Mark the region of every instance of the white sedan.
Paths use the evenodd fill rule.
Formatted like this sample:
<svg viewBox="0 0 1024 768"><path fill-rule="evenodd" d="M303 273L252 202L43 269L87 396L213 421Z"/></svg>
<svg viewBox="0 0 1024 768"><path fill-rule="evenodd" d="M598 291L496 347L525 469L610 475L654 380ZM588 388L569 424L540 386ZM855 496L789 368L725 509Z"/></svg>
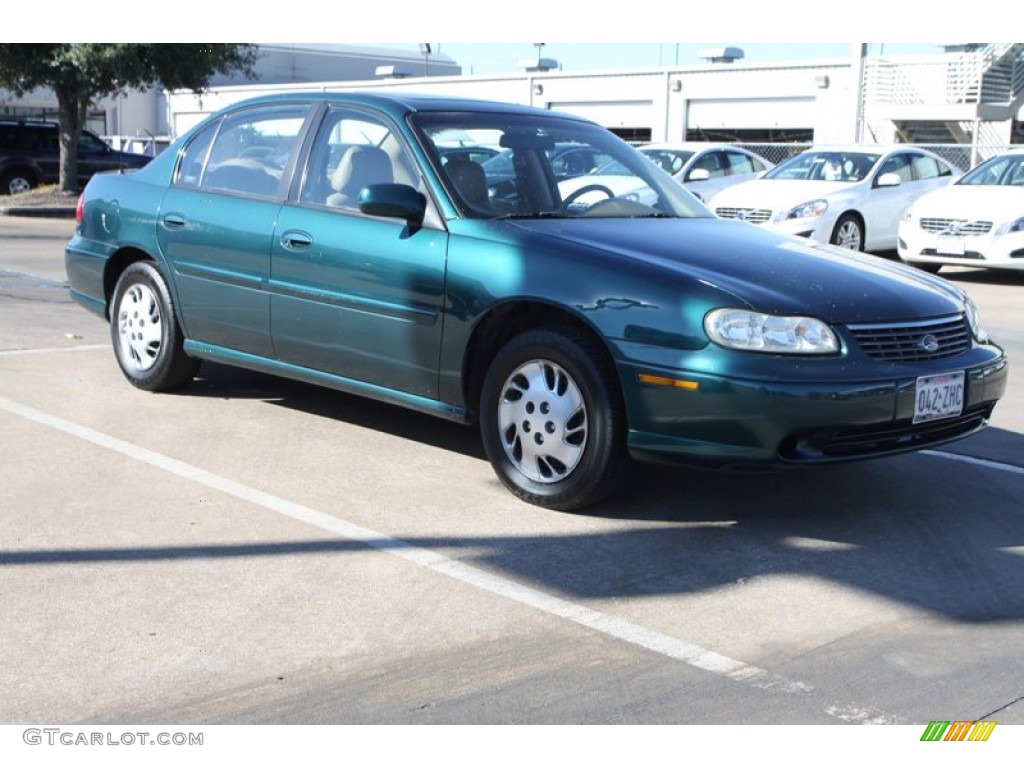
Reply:
<svg viewBox="0 0 1024 768"><path fill-rule="evenodd" d="M810 149L782 163L759 179L727 188L710 200L710 205L721 218L741 219L779 231L856 250L879 251L896 249L899 217L911 203L923 194L947 185L960 175L961 171L933 153L906 145L888 148L863 146Z"/></svg>
<svg viewBox="0 0 1024 768"><path fill-rule="evenodd" d="M672 144L648 144L639 147L639 151L672 176L680 183L703 200L708 201L722 190L730 186L754 179L773 168L775 164L752 152L733 145L695 142Z"/></svg>
<svg viewBox="0 0 1024 768"><path fill-rule="evenodd" d="M905 212L900 224L898 251L901 260L935 273L945 264L965 266L1024 270L1024 150L1017 150L991 158L978 166L953 185L923 196Z"/></svg>

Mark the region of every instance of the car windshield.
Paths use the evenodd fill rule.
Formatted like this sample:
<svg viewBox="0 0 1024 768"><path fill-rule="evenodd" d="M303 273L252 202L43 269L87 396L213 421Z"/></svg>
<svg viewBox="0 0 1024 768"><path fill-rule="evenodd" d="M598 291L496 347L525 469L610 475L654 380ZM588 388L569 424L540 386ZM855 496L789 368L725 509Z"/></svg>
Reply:
<svg viewBox="0 0 1024 768"><path fill-rule="evenodd" d="M605 129L588 122L555 116L543 117L499 113L447 112L418 112L411 119L426 148L435 155L435 167L454 204L464 216L472 218L572 218L580 216L610 218L713 217L697 199L635 149ZM454 134L468 136L474 145L498 149L501 153L481 163L468 160L440 160L446 138Z"/></svg>
<svg viewBox="0 0 1024 768"><path fill-rule="evenodd" d="M777 166L762 177L767 179L828 181L843 182L856 182L866 178L882 155L876 153L829 151L812 151L802 153Z"/></svg>
<svg viewBox="0 0 1024 768"><path fill-rule="evenodd" d="M998 185L1024 186L1024 153L1020 154L1005 155L989 159L968 173L956 183L960 185L977 185L981 186Z"/></svg>

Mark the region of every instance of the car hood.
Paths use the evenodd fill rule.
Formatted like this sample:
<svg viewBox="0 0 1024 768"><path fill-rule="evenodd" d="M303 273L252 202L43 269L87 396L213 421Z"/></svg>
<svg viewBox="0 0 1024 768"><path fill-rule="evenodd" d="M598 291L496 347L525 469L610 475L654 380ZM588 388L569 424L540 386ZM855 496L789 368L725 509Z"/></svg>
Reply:
<svg viewBox="0 0 1024 768"><path fill-rule="evenodd" d="M827 197L833 199L838 196L855 194L860 187L860 183L819 181L757 179L728 187L714 197L711 203L716 207L749 208L758 208L774 210L785 210L809 201Z"/></svg>
<svg viewBox="0 0 1024 768"><path fill-rule="evenodd" d="M637 274L649 269L656 270L655 279L677 281L683 290L687 284L698 283L731 295L721 301L771 314L812 316L833 323L887 322L945 315L962 311L961 293L949 282L915 269L877 257L777 234L744 223L711 218L677 219L585 219L523 220L508 222L527 239L516 238L533 253L551 249L553 237L584 258L597 252L605 258L635 262L629 272Z"/></svg>
<svg viewBox="0 0 1024 768"><path fill-rule="evenodd" d="M1024 217L1024 187L1004 185L951 185L922 196L913 207L915 218L928 217L965 219L969 221L979 220L1000 222Z"/></svg>

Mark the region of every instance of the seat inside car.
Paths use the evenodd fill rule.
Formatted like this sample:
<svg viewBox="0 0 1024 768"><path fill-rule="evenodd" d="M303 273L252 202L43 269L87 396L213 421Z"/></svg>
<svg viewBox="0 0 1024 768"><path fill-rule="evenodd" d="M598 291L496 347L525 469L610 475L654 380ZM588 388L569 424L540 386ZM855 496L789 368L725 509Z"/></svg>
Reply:
<svg viewBox="0 0 1024 768"><path fill-rule="evenodd" d="M473 161L453 159L444 165L444 170L448 175L455 190L462 199L474 210L481 213L492 213L492 208L490 202L486 175L481 165Z"/></svg>
<svg viewBox="0 0 1024 768"><path fill-rule="evenodd" d="M327 205L356 208L360 192L370 184L393 183L394 177L391 161L387 153L377 147L366 145L357 145L347 149L332 177L331 185L334 192L327 199Z"/></svg>

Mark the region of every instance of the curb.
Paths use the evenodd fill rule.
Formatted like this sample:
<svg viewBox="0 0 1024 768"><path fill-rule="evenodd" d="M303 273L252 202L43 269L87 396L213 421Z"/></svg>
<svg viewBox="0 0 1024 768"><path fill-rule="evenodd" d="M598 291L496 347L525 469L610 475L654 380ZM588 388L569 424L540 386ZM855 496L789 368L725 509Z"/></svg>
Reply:
<svg viewBox="0 0 1024 768"><path fill-rule="evenodd" d="M44 218L74 218L76 210L74 207L58 206L60 207L14 207L0 208L0 215L7 216L14 216Z"/></svg>

